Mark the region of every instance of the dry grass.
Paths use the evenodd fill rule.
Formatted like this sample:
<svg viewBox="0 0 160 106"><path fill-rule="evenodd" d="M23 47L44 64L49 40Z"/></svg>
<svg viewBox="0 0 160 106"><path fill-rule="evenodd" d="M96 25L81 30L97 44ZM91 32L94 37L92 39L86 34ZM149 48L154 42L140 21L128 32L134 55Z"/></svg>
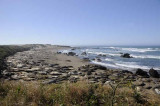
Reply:
<svg viewBox="0 0 160 106"><path fill-rule="evenodd" d="M30 82L16 82L10 81L12 82L7 81L9 82L1 82L0 85L0 106L70 106L74 105L79 106L97 106L101 105L110 106L112 101L112 88L109 86L104 86L100 84L88 84L87 82L67 83L60 84L42 85L38 83ZM153 99L158 101L156 102L151 99L147 99L150 101L146 101L144 97L140 95L136 96L134 90L128 87L118 87L116 91L115 99L114 104L116 106L125 106L132 105L130 106L145 105L158 105L160 104L159 97L154 96ZM140 101L145 101L143 102L139 102ZM137 101L137 99L141 100Z"/></svg>

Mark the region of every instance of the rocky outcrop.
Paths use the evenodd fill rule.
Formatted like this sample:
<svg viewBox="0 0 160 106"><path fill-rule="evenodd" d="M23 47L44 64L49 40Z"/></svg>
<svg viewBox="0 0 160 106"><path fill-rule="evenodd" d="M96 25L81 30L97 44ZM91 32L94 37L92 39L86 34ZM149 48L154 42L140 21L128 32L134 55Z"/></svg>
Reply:
<svg viewBox="0 0 160 106"><path fill-rule="evenodd" d="M151 77L155 78L159 78L159 73L155 70L153 68L149 70L149 73Z"/></svg>
<svg viewBox="0 0 160 106"><path fill-rule="evenodd" d="M86 52L82 52L81 55L87 55L87 53Z"/></svg>
<svg viewBox="0 0 160 106"><path fill-rule="evenodd" d="M149 76L146 71L144 71L141 69L137 69L136 73L134 74L139 75L145 77L149 77Z"/></svg>
<svg viewBox="0 0 160 106"><path fill-rule="evenodd" d="M121 57L126 58L133 58L132 55L131 57L129 53L124 53L126 54L122 54Z"/></svg>

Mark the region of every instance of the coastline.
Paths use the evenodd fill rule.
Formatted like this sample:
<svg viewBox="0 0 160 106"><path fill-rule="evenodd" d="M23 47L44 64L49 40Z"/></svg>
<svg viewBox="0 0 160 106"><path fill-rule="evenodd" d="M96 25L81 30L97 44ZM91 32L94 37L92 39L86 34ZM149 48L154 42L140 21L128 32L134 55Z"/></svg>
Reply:
<svg viewBox="0 0 160 106"><path fill-rule="evenodd" d="M61 46L57 46L47 45L43 46L39 45L37 47L30 50L29 51L19 52L12 56L7 57L7 63L8 67L7 70L3 70L4 79L10 81L15 81L26 82L30 81L35 82L39 81L44 84L60 83L67 82L74 83L72 82L82 81L86 81L89 83L97 83L105 85L107 85L110 83L115 84L120 82L125 79L127 81L131 81L134 85L138 91L145 93L143 94L150 93L156 94L155 89L159 89L160 87L160 79L158 78L154 78L149 76L145 73L141 74L142 70L141 69L139 73L133 73L129 71L125 70L113 69L109 69L105 67L99 65L93 64L76 56L71 53L70 55L64 53L59 53L60 50L71 49L75 49L71 47Z"/></svg>

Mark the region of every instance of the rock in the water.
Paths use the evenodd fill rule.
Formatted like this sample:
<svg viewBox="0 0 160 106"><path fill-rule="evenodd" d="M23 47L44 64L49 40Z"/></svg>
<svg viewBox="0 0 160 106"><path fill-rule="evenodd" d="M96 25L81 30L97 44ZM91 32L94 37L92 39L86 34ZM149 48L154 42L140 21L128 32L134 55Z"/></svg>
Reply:
<svg viewBox="0 0 160 106"><path fill-rule="evenodd" d="M144 71L141 69L137 69L136 74L137 75L139 75L145 77L149 77L149 76L146 71Z"/></svg>
<svg viewBox="0 0 160 106"><path fill-rule="evenodd" d="M132 58L132 55L131 57L129 53L124 53L126 54L122 54L121 57L128 58Z"/></svg>
<svg viewBox="0 0 160 106"><path fill-rule="evenodd" d="M103 61L99 58L96 58L95 61L99 62Z"/></svg>
<svg viewBox="0 0 160 106"><path fill-rule="evenodd" d="M88 55L86 54L88 53L84 52L80 55Z"/></svg>
<svg viewBox="0 0 160 106"><path fill-rule="evenodd" d="M68 52L68 56L75 56L77 54L73 52Z"/></svg>
<svg viewBox="0 0 160 106"><path fill-rule="evenodd" d="M149 70L149 72L150 76L155 78L159 78L159 73L155 70L153 68Z"/></svg>

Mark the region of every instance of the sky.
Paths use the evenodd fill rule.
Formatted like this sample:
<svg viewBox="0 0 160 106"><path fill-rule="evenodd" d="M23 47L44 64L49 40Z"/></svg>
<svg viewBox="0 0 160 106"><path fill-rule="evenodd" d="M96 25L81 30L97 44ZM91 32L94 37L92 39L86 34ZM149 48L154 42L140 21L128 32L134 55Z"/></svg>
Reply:
<svg viewBox="0 0 160 106"><path fill-rule="evenodd" d="M0 44L37 44L35 43L44 44L72 45L160 45L160 0L0 0Z"/></svg>

